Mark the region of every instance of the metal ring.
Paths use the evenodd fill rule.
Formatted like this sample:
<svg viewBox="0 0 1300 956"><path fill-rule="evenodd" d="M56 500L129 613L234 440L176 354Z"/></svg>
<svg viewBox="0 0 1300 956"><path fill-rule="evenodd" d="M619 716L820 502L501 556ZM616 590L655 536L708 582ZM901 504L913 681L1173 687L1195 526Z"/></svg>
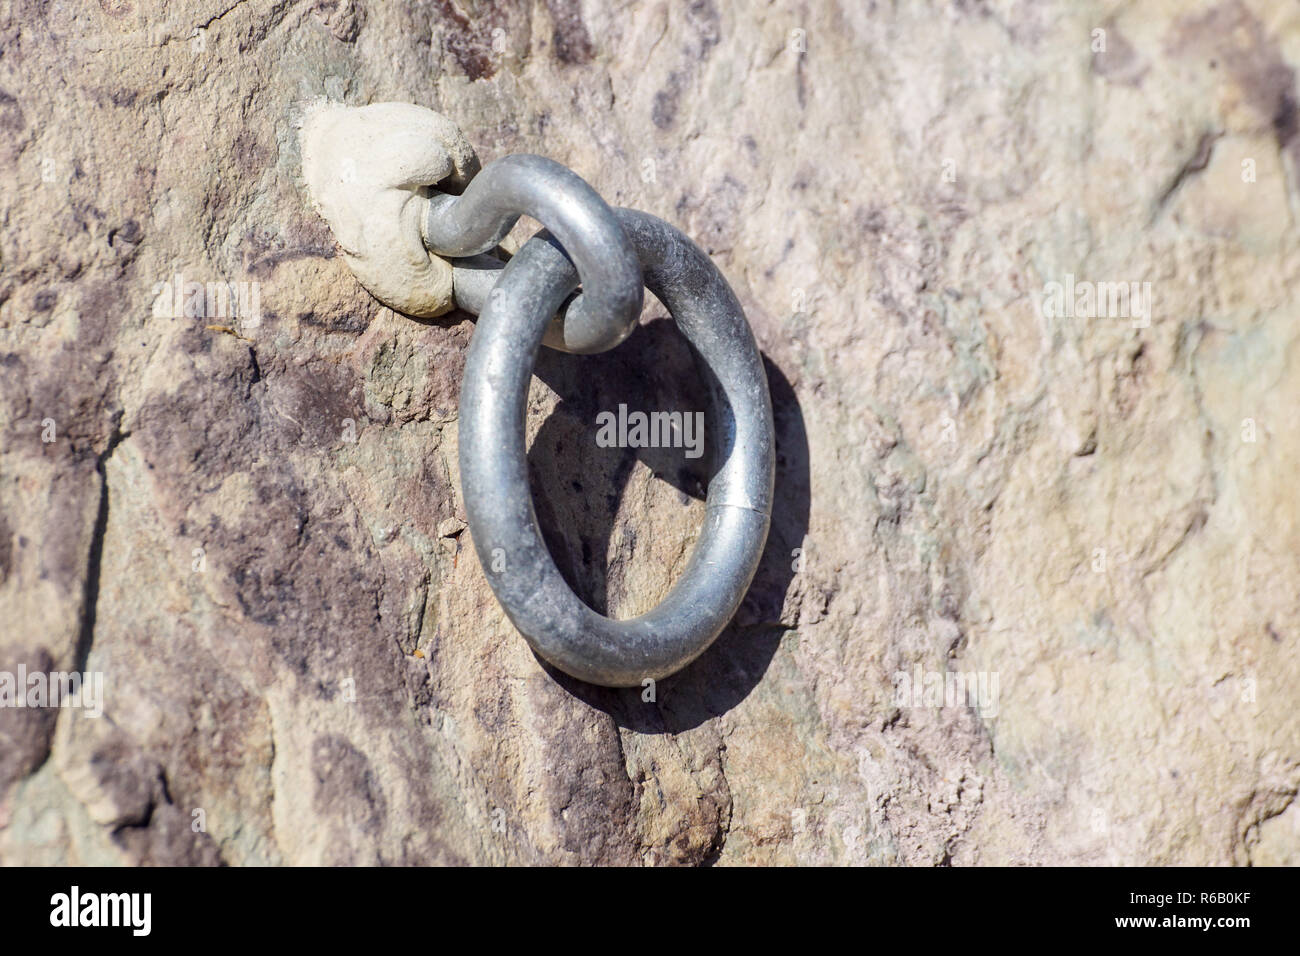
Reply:
<svg viewBox="0 0 1300 956"><path fill-rule="evenodd" d="M757 347L738 300L710 259L683 234L657 217L621 208L617 218L640 259L645 284L667 308L697 354L712 406L706 427L715 470L708 486L705 522L686 570L661 603L640 617L616 622L588 608L567 586L542 539L530 493L525 452L525 414L532 367L547 324L578 278L563 246L544 233L530 240L505 267L480 318L468 352L461 395L459 449L462 488L474 545L491 586L508 616L539 656L574 677L605 686L636 686L679 670L705 650L735 613L756 571L770 523L774 469L773 421L767 382Z"/></svg>
<svg viewBox="0 0 1300 956"><path fill-rule="evenodd" d="M585 291L571 302L561 323L547 332L546 345L564 351L585 354L602 352L621 343L635 327L644 301L637 257L621 231L613 210L583 178L555 161L533 154L513 154L492 162L473 178L460 196L436 192L430 198L422 229L425 245L436 254L449 257L467 257L490 250L502 240L523 213L534 217L556 236L574 260Z"/></svg>

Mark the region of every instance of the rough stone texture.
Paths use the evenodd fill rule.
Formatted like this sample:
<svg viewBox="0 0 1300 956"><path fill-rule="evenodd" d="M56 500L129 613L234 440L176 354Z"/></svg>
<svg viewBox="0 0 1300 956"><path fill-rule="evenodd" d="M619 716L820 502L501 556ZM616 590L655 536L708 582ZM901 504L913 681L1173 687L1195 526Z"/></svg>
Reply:
<svg viewBox="0 0 1300 956"><path fill-rule="evenodd" d="M26 2L0 3L0 668L102 672L105 716L0 708L0 860L7 863L1300 863L1300 614L1297 605L1300 335L1297 331L1300 7L1287 2L1008 2L784 4L532 2ZM613 202L658 213L698 239L735 285L769 363L779 434L778 508L765 564L737 621L698 664L643 695L587 688L542 669L495 604L467 538L456 470L456 399L471 323L463 314L417 323L379 306L358 287L302 191L294 121L321 95L352 103L423 103L460 121L483 160L522 150L569 163ZM628 616L654 604L684 565L700 515L704 472L673 454L595 448L594 415L605 408L699 407L688 354L654 306L643 329L611 355L541 356L530 415L537 509L558 562L593 606ZM1042 307L1046 283L1151 282L1151 320L1062 315ZM257 283L262 317L154 315L160 287L179 273L193 281ZM989 707L899 699L897 674L995 675Z"/></svg>

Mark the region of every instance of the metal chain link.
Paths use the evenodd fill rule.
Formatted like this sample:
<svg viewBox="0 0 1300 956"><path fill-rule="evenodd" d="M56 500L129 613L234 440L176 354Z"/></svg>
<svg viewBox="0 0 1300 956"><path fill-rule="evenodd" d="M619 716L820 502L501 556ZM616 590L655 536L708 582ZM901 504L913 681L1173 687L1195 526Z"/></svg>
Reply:
<svg viewBox="0 0 1300 956"><path fill-rule="evenodd" d="M644 212L610 208L586 182L562 165L535 155L511 155L488 165L459 196L434 193L424 224L425 242L434 253L467 258L453 259L458 304L480 314L467 358L460 402L459 454L462 489L474 545L493 591L511 620L539 656L574 677L605 686L638 686L674 673L701 654L731 620L756 572L769 527L774 482L774 433L769 391L758 348L738 300L708 256L676 228ZM541 343L583 354L602 351L621 343L636 326L645 284L664 304L695 351L711 404L707 430L712 458L704 524L687 568L665 598L645 615L617 622L590 609L569 589L542 539L530 493L525 452L526 403L533 364ZM498 244L523 213L547 226L505 264L476 255ZM581 281L582 293L561 308Z"/></svg>
<svg viewBox="0 0 1300 956"><path fill-rule="evenodd" d="M499 244L523 213L543 223L559 240L575 261L585 289L566 309L561 335L547 343L564 351L587 354L609 350L623 341L635 327L644 301L639 264L610 207L581 177L561 164L537 155L513 154L491 163L473 178L460 196L434 192L422 227L425 244L433 253L454 259L486 252Z"/></svg>

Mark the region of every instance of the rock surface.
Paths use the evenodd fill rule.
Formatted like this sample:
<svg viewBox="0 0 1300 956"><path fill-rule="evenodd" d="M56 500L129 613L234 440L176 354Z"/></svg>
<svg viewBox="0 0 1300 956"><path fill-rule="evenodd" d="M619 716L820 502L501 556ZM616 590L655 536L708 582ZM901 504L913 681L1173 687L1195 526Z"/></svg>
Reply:
<svg viewBox="0 0 1300 956"><path fill-rule="evenodd" d="M0 9L0 671L102 673L104 712L0 707L0 861L7 863L1300 863L1300 531L1294 478L1300 466L1300 330L1297 320L1300 6L1240 1L763 4L440 1L425 3L14 0ZM664 216L708 249L743 301L770 369L779 436L778 507L764 564L738 619L698 664L647 693L594 690L543 670L493 601L465 529L456 465L458 378L473 325L462 313L417 323L380 306L358 287L304 193L294 123L320 96L352 104L399 100L433 107L459 122L485 162L512 151L541 152L575 168L609 200ZM641 330L612 354L540 357L530 414L535 502L557 561L592 606L626 617L656 604L683 566L702 512L703 471L671 454L596 448L594 416L607 408L699 408L688 352L655 305ZM230 299L185 310L185 283L235 283ZM977 700L935 692L947 674L976 677ZM1127 310L1111 294L1138 283Z"/></svg>

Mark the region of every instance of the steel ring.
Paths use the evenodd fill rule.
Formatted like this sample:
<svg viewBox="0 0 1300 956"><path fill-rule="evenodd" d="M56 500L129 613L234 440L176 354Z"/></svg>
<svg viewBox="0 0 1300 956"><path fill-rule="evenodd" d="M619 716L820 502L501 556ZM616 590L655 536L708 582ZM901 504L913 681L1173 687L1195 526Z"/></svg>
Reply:
<svg viewBox="0 0 1300 956"><path fill-rule="evenodd" d="M662 220L636 210L618 209L618 220L638 255L646 286L660 299L694 349L711 404L705 429L713 458L703 526L689 562L676 584L657 606L637 618L615 621L592 610L568 588L542 538L529 489L525 441L526 404L533 364L548 321L577 282L577 272L557 240L544 233L526 243L501 274L478 323L468 352L460 403L459 461L469 527L481 565L508 617L540 657L574 677L604 686L637 686L679 670L704 651L734 615L756 571L770 523L774 473L773 421L767 381L755 341L736 296L711 261L689 238Z"/></svg>

